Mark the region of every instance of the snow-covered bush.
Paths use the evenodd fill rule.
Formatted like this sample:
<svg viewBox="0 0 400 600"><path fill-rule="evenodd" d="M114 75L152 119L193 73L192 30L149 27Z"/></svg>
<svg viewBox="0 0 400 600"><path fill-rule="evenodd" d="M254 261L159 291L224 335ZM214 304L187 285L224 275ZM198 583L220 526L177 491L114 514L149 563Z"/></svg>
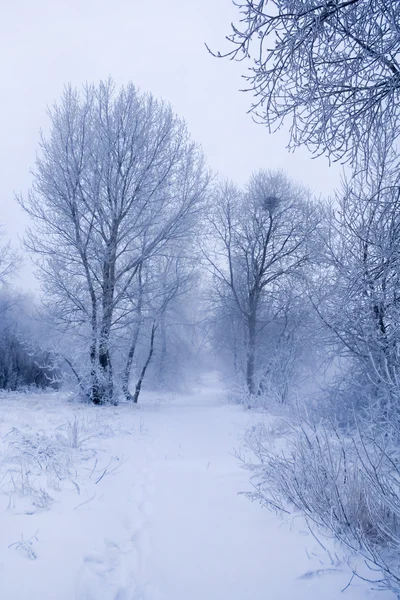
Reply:
<svg viewBox="0 0 400 600"><path fill-rule="evenodd" d="M371 567L382 571L381 586L400 593L400 569L398 559L400 548L400 426L398 421L383 422L377 414L374 422L371 417L357 418L357 427L351 432L344 433L332 422L315 422L303 413L291 425L284 451L271 450L269 434L262 428L254 428L247 437L247 443L257 458L257 462L245 462L245 466L252 472L251 480L256 489L249 496L260 501L271 509L289 512L294 508L304 515L311 527L328 532L351 550L363 556Z"/></svg>
<svg viewBox="0 0 400 600"><path fill-rule="evenodd" d="M7 495L9 508L22 507L29 514L49 508L54 501L53 494L61 489L66 485L70 485L79 494L77 466L81 461L85 463L95 457L91 442L102 437L112 436L113 432L107 424L92 416L75 414L73 418L54 429L49 431L36 430L29 427L13 427L3 438L0 447L0 495ZM95 467L90 466L89 471L94 471Z"/></svg>

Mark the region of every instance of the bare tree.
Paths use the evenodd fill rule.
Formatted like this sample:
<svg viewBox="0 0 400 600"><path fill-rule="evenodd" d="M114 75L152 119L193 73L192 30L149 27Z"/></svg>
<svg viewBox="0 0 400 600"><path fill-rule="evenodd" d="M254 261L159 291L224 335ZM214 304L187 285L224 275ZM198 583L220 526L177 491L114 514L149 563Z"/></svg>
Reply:
<svg viewBox="0 0 400 600"><path fill-rule="evenodd" d="M315 210L309 201L307 191L293 185L283 174L261 171L252 176L244 193L228 183L219 188L216 195L214 212L209 216L211 241L205 253L213 274L216 300L230 316L237 319L244 327L246 342L245 376L248 390L251 396L259 392L259 384L256 380L257 360L257 346L261 331L271 322L277 321L282 311L282 306L275 302L279 289L290 277L294 277L309 259L309 243L312 232L316 225Z"/></svg>
<svg viewBox="0 0 400 600"><path fill-rule="evenodd" d="M293 148L303 143L317 153L327 153L335 158L354 159L361 149L370 151L382 133L396 141L400 132L400 38L399 34L400 5L397 0L270 0L240 0L236 3L242 17L227 39L234 45L233 49L223 55L239 60L251 58L253 62L246 77L248 88L256 94L252 109L257 120L275 130L287 116L291 121L291 144Z"/></svg>
<svg viewBox="0 0 400 600"><path fill-rule="evenodd" d="M185 247L175 248L171 244L167 252L156 256L152 259L148 259L141 265L138 280L138 288L135 294L136 306L136 314L129 329L130 335L126 362L123 373L123 391L126 399L137 403L145 375L155 352L155 342L156 335L160 329L164 337L163 347L165 343L165 328L167 316L172 303L178 298L186 295L192 284L194 269L192 261L187 258L182 251ZM143 337L146 343L145 357L135 387L135 391L132 396L129 389L137 346L141 341L143 345ZM166 352L164 346L161 351Z"/></svg>
<svg viewBox="0 0 400 600"><path fill-rule="evenodd" d="M3 285L8 282L10 277L14 274L18 266L20 259L18 255L12 250L10 242L7 242L0 245L0 285ZM4 236L4 232L0 226L0 239Z"/></svg>
<svg viewBox="0 0 400 600"><path fill-rule="evenodd" d="M27 197L19 200L34 222L27 239L27 246L35 254L46 302L58 328L70 332L75 329L82 343L87 343L90 368L87 387L89 396L95 404L113 400L114 378L111 353L113 332L128 322L135 309L131 301L131 291L142 264L157 253L172 239L176 241L186 237L202 205L207 188L208 176L200 150L190 139L185 124L174 115L170 107L148 95L141 95L131 83L117 92L112 81L85 86L81 93L67 86L59 105L55 104L49 111L51 130L48 138L42 136L40 147L41 151L34 170L34 184Z"/></svg>

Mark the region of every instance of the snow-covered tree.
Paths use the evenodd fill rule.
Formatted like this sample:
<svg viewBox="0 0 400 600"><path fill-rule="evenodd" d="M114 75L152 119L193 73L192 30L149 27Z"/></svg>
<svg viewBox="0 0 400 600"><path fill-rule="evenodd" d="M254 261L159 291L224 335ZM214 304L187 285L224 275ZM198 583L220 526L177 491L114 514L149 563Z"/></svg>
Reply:
<svg viewBox="0 0 400 600"><path fill-rule="evenodd" d="M201 151L191 140L183 121L177 118L169 106L149 95L141 94L131 83L117 91L112 80L95 85L86 85L81 92L67 86L59 104L55 104L49 111L51 127L49 136L42 136L39 155L33 173L33 186L27 196L18 198L34 222L25 243L35 256L42 285L44 301L59 331L69 335L75 333L79 341L73 352L69 351L68 360L84 383L89 397L95 404L113 400L115 377L113 366L114 332L129 324L135 309L131 296L142 265L163 250L167 243L186 239L195 222L205 197L208 180Z"/></svg>
<svg viewBox="0 0 400 600"><path fill-rule="evenodd" d="M364 157L369 154L382 134L396 140L400 132L400 39L399 35L400 3L395 0L240 0L236 4L241 15L240 22L234 26L229 38L234 47L224 55L236 59L252 59L251 65L246 77L248 86L255 94L252 110L258 120L264 123L272 130L278 128L287 116L291 123L291 143L293 147L304 144L317 153L328 153L336 158L360 158L361 150Z"/></svg>
<svg viewBox="0 0 400 600"><path fill-rule="evenodd" d="M217 319L226 330L232 349L234 362L238 368L240 361L244 369L247 388L250 395L260 393L267 363L261 341L265 335L269 339L265 345L270 348L273 337L280 338L288 333L287 310L295 295L288 292L288 288L300 274L309 261L312 234L317 224L316 208L310 201L308 191L295 185L280 172L260 171L252 176L245 190L241 191L230 184L221 185L216 193L213 210L209 216L210 228L210 240L205 251L207 263L212 272L215 303Z"/></svg>

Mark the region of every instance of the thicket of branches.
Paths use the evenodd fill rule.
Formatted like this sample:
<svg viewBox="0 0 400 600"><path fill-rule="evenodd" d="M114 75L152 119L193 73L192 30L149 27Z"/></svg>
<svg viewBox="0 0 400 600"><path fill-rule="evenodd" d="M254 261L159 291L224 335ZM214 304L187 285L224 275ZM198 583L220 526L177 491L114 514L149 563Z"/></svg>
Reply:
<svg viewBox="0 0 400 600"><path fill-rule="evenodd" d="M291 146L305 145L315 152L360 162L374 147L383 134L393 141L399 137L400 109L400 40L399 36L400 6L397 0L253 0L237 0L236 4L240 15L239 23L232 26L232 32L228 39L234 47L223 55L239 60L250 59L249 71L244 75L249 88L256 96L251 108L257 120L265 124L272 130L277 129L286 118L290 124Z"/></svg>
<svg viewBox="0 0 400 600"><path fill-rule="evenodd" d="M348 162L352 168L331 204L322 210L314 256L314 269L306 274L305 293L320 323L319 335L333 374L329 385L290 423L289 451L278 454L266 446L265 432L248 440L260 464L249 464L256 489L255 496L272 508L290 510L293 505L318 527L330 532L346 545L366 558L368 564L382 573L381 585L400 594L399 551L400 378L399 333L399 201L400 195L398 141L400 129L400 3L394 0L247 0L238 0L239 19L228 38L231 47L223 56L242 61L249 69L245 75L247 87L255 97L250 109L257 120L273 131L284 122L290 125L290 147L305 145L313 152Z"/></svg>

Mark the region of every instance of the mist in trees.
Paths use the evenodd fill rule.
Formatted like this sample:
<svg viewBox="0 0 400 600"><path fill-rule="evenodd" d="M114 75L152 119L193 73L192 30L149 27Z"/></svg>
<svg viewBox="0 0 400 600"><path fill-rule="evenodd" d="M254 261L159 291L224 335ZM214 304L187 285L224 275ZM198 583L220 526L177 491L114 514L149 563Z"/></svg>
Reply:
<svg viewBox="0 0 400 600"><path fill-rule="evenodd" d="M42 289L37 321L42 323L39 348L48 358L49 367L77 386L82 397L96 404L116 403L122 399L136 403L146 380L154 387L184 387L193 366L214 355L242 401L250 406L272 400L288 405L317 385L325 364L340 358L353 374L350 390L355 383L372 390L371 373L376 373L376 382L393 381L397 345L390 338L396 303L395 248L384 250L391 264L384 263L382 244L388 224L392 218L392 241L396 239L396 221L392 214L396 196L394 158L380 146L372 157L369 174L362 170L345 184L331 207L313 198L310 191L281 171L259 170L250 175L244 187L212 177L199 147L192 141L186 127L167 104L137 90L132 83L118 90L111 80L77 90L68 85L59 103L49 109L50 133L42 138L30 192L17 198L32 220L24 244L34 260ZM6 244L2 256L5 280L14 260ZM372 307L362 322L356 313L369 302ZM339 407L339 398L324 398L324 403ZM385 299L391 287L392 305ZM372 166L377 173L373 183L371 177Z"/></svg>
<svg viewBox="0 0 400 600"><path fill-rule="evenodd" d="M262 170L249 175L248 183L242 188L210 174L200 148L192 141L186 127L167 104L137 90L132 83L118 90L111 79L78 90L67 85L60 101L49 109L50 133L41 139L30 191L16 198L32 220L24 244L33 260L42 290L36 320L42 324L39 348L48 357L49 369L54 369L87 400L97 404L118 403L121 399L137 403L145 381L151 382L151 387L184 389L190 374L215 355L251 405L258 398L270 396L287 405L316 356L315 312L307 298L307 285L321 245L318 236L322 212L310 192L281 172Z"/></svg>

